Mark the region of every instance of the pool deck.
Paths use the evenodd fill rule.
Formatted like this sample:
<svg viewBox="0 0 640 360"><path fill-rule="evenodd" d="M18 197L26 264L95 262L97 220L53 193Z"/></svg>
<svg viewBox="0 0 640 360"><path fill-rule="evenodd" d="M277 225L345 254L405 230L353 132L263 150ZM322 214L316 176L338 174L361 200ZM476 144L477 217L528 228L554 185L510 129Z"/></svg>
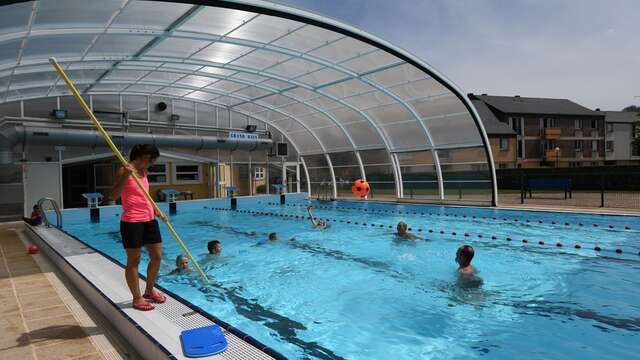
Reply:
<svg viewBox="0 0 640 360"><path fill-rule="evenodd" d="M136 359L140 358L117 333L105 318L95 310L60 271L54 268L43 254L29 255L26 250L28 242L23 222L0 224L0 359L18 359L23 360L40 359Z"/></svg>
<svg viewBox="0 0 640 360"><path fill-rule="evenodd" d="M101 314L109 318L111 323L143 359L166 359L177 360L188 359L183 353L179 334L185 330L211 325L219 321L194 306L165 290L167 301L162 304L156 304L155 310L143 312L132 308L130 292L124 280L124 268L119 264L58 229L54 227L24 225L27 233L35 243L40 245L41 249L71 280L90 301ZM259 360L282 359L281 355L227 324L218 323L223 327L222 331L228 342L228 349L217 355L199 358L204 360L245 359ZM144 289L145 283L142 278L139 285Z"/></svg>

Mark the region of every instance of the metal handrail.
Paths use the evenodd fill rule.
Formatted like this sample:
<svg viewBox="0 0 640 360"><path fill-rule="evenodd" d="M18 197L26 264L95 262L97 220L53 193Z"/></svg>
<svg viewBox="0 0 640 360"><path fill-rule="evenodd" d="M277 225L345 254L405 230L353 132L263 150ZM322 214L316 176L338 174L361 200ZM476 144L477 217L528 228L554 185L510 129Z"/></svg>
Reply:
<svg viewBox="0 0 640 360"><path fill-rule="evenodd" d="M44 211L42 206L44 202L48 201L52 203L54 210L56 213L56 217L57 223L56 227L62 229L62 216L61 212L57 203L53 198L45 197L38 200L37 204L38 206L41 210L45 225L48 227L52 226L51 225L48 219L45 211Z"/></svg>

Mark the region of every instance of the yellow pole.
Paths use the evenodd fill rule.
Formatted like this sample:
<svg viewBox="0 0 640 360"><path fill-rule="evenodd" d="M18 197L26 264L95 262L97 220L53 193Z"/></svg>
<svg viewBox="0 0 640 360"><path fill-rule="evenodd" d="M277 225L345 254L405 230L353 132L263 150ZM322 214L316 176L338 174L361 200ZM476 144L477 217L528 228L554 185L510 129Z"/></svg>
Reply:
<svg viewBox="0 0 640 360"><path fill-rule="evenodd" d="M75 98L101 134L113 152L124 166L128 164L127 160L125 159L102 126L64 71L54 57L49 58L49 60L60 76L65 82ZM184 252L190 259L201 276L204 281L208 283L208 279L195 258L191 254L171 224L165 216L162 216L164 222L167 227ZM138 176L134 171L131 175L139 188L142 191L157 213L164 215L150 195L143 186Z"/></svg>

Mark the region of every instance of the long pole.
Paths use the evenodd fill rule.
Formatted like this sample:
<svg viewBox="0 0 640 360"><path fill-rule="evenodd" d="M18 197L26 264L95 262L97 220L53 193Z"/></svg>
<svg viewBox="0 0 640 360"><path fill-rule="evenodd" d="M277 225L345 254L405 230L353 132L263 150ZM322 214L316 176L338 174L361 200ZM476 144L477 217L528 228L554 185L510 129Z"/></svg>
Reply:
<svg viewBox="0 0 640 360"><path fill-rule="evenodd" d="M102 135L107 144L122 164L124 166L128 164L127 160L125 159L102 126L64 71L54 57L48 59L59 75L64 81L81 107L89 117L95 126ZM184 252L192 262L204 281L208 283L208 279L195 258L191 254L167 218L157 205L148 192L143 186L138 176L134 171L131 175L138 187L143 193L147 199L152 205L155 211L162 216L163 221Z"/></svg>

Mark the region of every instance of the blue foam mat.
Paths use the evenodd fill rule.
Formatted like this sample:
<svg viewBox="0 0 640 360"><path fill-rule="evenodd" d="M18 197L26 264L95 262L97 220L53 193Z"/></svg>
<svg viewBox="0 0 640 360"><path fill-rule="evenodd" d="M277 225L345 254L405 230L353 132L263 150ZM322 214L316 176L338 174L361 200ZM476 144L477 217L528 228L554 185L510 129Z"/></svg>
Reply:
<svg viewBox="0 0 640 360"><path fill-rule="evenodd" d="M188 330L182 331L180 337L184 354L187 357L204 357L213 355L226 351L228 344L219 326L214 324L209 326Z"/></svg>

